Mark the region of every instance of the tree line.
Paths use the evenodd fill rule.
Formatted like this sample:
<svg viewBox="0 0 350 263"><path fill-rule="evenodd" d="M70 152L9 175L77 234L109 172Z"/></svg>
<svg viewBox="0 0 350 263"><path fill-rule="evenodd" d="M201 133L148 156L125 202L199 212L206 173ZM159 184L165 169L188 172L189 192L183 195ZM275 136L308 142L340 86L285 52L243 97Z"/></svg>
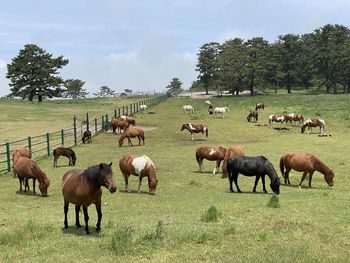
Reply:
<svg viewBox="0 0 350 263"><path fill-rule="evenodd" d="M209 88L222 92L226 90L238 95L241 90L249 89L251 96L255 94L256 88L261 89L268 87L284 87L290 94L295 87L303 87L307 89L312 86L324 88L326 93L350 93L350 29L344 26L328 24L320 28L316 29L311 33L301 35L291 34L282 35L273 43L269 43L261 37L255 37L246 41L240 38L227 40L221 44L214 42L206 43L200 47L196 69L199 73L197 81L193 82L191 89L205 89L208 95Z"/></svg>

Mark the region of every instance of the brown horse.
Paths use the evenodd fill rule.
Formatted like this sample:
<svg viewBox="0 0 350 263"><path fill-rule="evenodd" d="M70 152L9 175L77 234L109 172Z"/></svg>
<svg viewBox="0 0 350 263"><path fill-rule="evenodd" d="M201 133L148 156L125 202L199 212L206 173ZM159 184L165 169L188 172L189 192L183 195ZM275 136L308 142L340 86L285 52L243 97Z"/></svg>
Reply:
<svg viewBox="0 0 350 263"><path fill-rule="evenodd" d="M272 122L280 122L282 124L285 120L285 116L283 115L275 115L273 114L269 116L269 125L272 126Z"/></svg>
<svg viewBox="0 0 350 263"><path fill-rule="evenodd" d="M89 234L88 219L89 221L88 210L88 206L93 203L95 204L98 216L98 220L96 226L96 231L101 231L101 221L102 215L101 206L102 186L106 187L113 194L117 189L112 177L113 172L111 167L112 163L109 164L101 163L100 164L89 168L85 170L77 169L71 170L65 173L62 179L62 192L64 200L64 227L68 229L67 212L68 214L69 203L75 204L76 224L77 228L81 227L79 220L79 214L81 206L83 207L86 234Z"/></svg>
<svg viewBox="0 0 350 263"><path fill-rule="evenodd" d="M114 134L115 132L116 134L116 130L118 130L119 134L123 128L123 130L124 130L129 127L130 124L129 123L126 119L114 118L113 117L110 124L110 128L112 128Z"/></svg>
<svg viewBox="0 0 350 263"><path fill-rule="evenodd" d="M89 131L88 129L84 131L82 139L83 144L85 144L87 141L87 143L91 143L92 141L91 137L92 139L91 131Z"/></svg>
<svg viewBox="0 0 350 263"><path fill-rule="evenodd" d="M128 125L132 125L135 126L136 124L136 123L135 119L125 115L123 115L118 118L120 119L125 120L130 124Z"/></svg>
<svg viewBox="0 0 350 263"><path fill-rule="evenodd" d="M199 171L203 172L203 159L205 159L211 161L216 161L216 166L212 173L213 173L214 176L218 170L219 171L221 161L225 159L224 158L226 153L226 148L225 148L221 146L217 147L204 146L196 149L196 159L199 166Z"/></svg>
<svg viewBox="0 0 350 263"><path fill-rule="evenodd" d="M208 127L205 125L201 124L197 124L185 123L187 124L182 124L181 130L179 131L188 130L191 134L191 139L193 142L193 133L202 133L203 137L203 140L205 140L204 135L205 132L207 138L208 136Z"/></svg>
<svg viewBox="0 0 350 263"><path fill-rule="evenodd" d="M305 178L309 172L309 186L311 189L311 184L313 173L317 171L323 174L325 180L329 186L333 186L334 184L333 180L335 175L333 171L326 165L312 154L296 153L287 153L281 157L280 162L280 170L284 179L285 183L290 185L289 174L290 170L293 169L299 172L303 172L303 174L299 185L300 187Z"/></svg>
<svg viewBox="0 0 350 263"><path fill-rule="evenodd" d="M255 107L255 111L260 111L261 108L264 112L264 104L262 103L257 103Z"/></svg>
<svg viewBox="0 0 350 263"><path fill-rule="evenodd" d="M126 155L121 158L119 162L119 166L122 173L124 177L125 183L125 191L130 192L128 186L128 179L131 174L135 175L139 177L138 193L140 193L141 186L143 177L147 177L148 179L149 193L153 195L155 194L156 189L158 181L156 175L156 171L155 167L153 163L149 157L145 155L138 157L131 155Z"/></svg>
<svg viewBox="0 0 350 263"><path fill-rule="evenodd" d="M14 166L14 172L17 176L19 180L20 185L20 189L18 190L22 191L22 184L23 182L25 187L24 191L29 191L29 186L28 181L29 179L33 179L33 193L35 193L35 183L37 179L39 183L39 189L42 195L42 196L46 197L47 195L47 189L50 185L46 175L38 166L36 162L26 157L20 157L17 161Z"/></svg>
<svg viewBox="0 0 350 263"><path fill-rule="evenodd" d="M325 121L322 119L307 119L303 124L301 128L301 133L304 133L306 126L308 129L308 133L309 133L311 129L311 133L312 132L312 128L315 127L320 127L320 133L323 133L325 128Z"/></svg>
<svg viewBox="0 0 350 263"><path fill-rule="evenodd" d="M304 118L303 115L299 114L297 114L291 113L293 114L284 115L284 121L286 122L290 122L292 124L294 122L298 122L299 124L299 125L304 122Z"/></svg>
<svg viewBox="0 0 350 263"><path fill-rule="evenodd" d="M54 161L54 167L58 167L57 162L58 158L61 156L66 156L69 160L69 166L75 166L76 162L76 155L74 151L72 149L63 147L58 147L53 151Z"/></svg>
<svg viewBox="0 0 350 263"><path fill-rule="evenodd" d="M226 178L227 176L227 164L229 160L229 159L233 158L237 156L244 156L244 150L242 146L238 145L234 145L231 147L227 148L223 163L222 170L222 178Z"/></svg>
<svg viewBox="0 0 350 263"><path fill-rule="evenodd" d="M119 146L120 148L123 144L124 139L127 138L128 140L128 145L131 146L133 145L130 139L131 138L133 138L138 137L139 141L139 145L141 145L141 139L143 143L144 146L145 144L144 130L140 128L136 127L130 127L126 129L125 129L121 136L119 140Z"/></svg>
<svg viewBox="0 0 350 263"><path fill-rule="evenodd" d="M26 157L30 159L32 158L32 155L30 149L26 147L21 147L23 148L19 148L14 151L12 155L13 167L20 157ZM13 175L15 178L15 173Z"/></svg>
<svg viewBox="0 0 350 263"><path fill-rule="evenodd" d="M256 123L258 120L258 111L250 111L250 112L247 117L247 120L248 122L252 122L253 118L254 119Z"/></svg>

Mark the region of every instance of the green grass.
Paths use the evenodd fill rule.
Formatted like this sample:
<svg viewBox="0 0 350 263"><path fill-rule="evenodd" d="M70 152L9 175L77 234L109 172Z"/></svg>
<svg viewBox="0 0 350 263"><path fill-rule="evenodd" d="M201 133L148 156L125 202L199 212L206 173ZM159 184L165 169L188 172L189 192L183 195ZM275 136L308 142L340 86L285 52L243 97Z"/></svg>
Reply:
<svg viewBox="0 0 350 263"><path fill-rule="evenodd" d="M20 194L18 180L6 175L0 175L1 194L0 205L0 262L183 262L347 262L350 257L349 192L349 179L350 165L348 160L349 138L349 114L350 96L308 95L286 95L232 98L218 98L211 100L215 106L228 105L232 111L222 120L207 114L203 100L179 99L170 99L150 109L156 114L135 115L138 123L157 124L160 128L146 133L146 146L139 147L117 146L119 136L104 133L94 138L92 143L73 148L77 154L77 166L83 168L102 162L113 162L114 178L120 191L125 187L117 162L125 154L148 155L156 165L159 182L155 197L147 193L147 179L143 182L140 195L136 193L138 178L130 177L129 184L132 194L121 191L111 194L103 188L102 205L102 230L99 234L94 232L97 216L94 206L89 207L91 235L86 236L83 228L76 229L74 225L74 206L70 206L68 217L69 229L63 229L63 200L60 188L61 177L69 168L65 166L69 161L62 156L57 163L62 166L54 169L52 158L43 159L38 163L50 179L49 197L44 198L30 194ZM204 173L199 173L194 153L196 148L202 145L221 145L228 146L241 143L247 156L265 155L277 169L280 156L289 151L312 152L333 169L336 175L333 189L328 188L321 174L316 172L313 178L313 189L281 186L281 193L277 196L273 195L267 178L266 187L269 194L263 194L260 182L256 194L251 193L255 179L239 175L238 182L243 194L230 193L228 180L211 174L214 162L204 161ZM265 111L259 115L259 124L267 123L268 116L273 113L291 112L302 113L307 118L318 116L326 120L326 132L333 135L329 138L321 138L314 134L300 134L300 127L288 125L290 132L281 132L245 121L248 112L258 101L265 102ZM194 141L190 141L190 134L186 131L180 132L180 125L186 122L203 123L209 126L209 137L207 141L201 141L202 136L197 134ZM220 214L215 221L204 222L200 219L212 205ZM198 111L196 119L181 112L184 104L192 104ZM291 183L296 186L302 174L292 170L290 177Z"/></svg>

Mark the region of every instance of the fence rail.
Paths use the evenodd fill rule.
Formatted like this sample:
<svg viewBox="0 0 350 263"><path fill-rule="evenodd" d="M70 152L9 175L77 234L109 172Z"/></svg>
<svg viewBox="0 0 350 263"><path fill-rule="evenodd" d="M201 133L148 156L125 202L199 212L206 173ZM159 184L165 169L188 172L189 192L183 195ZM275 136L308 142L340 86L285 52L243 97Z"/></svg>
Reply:
<svg viewBox="0 0 350 263"><path fill-rule="evenodd" d="M30 136L16 141L8 141L5 143L0 144L0 173L11 172L12 166L12 152L16 149L22 147L27 147L31 150L33 159L37 160L51 155L52 151L58 146L71 147L82 143L82 138L83 132L88 128L91 132L92 136L96 136L103 131L108 130L110 118L118 118L122 115L127 115L131 116L140 110L140 105L146 104L144 105L152 106L157 104L168 97L167 93L159 96L146 99L116 108L113 112L102 115L100 118L95 118L91 119L89 113L87 112L84 118L79 120L75 115L73 118L73 126L71 127L63 128L59 131L34 136Z"/></svg>

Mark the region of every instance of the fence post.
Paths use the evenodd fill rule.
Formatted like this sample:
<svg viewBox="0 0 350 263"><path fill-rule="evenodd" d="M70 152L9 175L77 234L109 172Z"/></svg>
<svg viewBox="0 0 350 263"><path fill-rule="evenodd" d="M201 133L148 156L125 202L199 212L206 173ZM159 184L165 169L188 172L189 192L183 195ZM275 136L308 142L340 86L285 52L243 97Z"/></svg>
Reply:
<svg viewBox="0 0 350 263"><path fill-rule="evenodd" d="M105 117L105 129L107 132L108 128L108 114L106 114Z"/></svg>
<svg viewBox="0 0 350 263"><path fill-rule="evenodd" d="M101 130L103 131L105 126L104 115L102 115L102 125Z"/></svg>
<svg viewBox="0 0 350 263"><path fill-rule="evenodd" d="M125 115L124 105L122 108L122 114Z"/></svg>
<svg viewBox="0 0 350 263"><path fill-rule="evenodd" d="M61 143L63 147L64 145L64 129L61 129Z"/></svg>
<svg viewBox="0 0 350 263"><path fill-rule="evenodd" d="M7 164L7 171L10 172L11 170L11 161L10 148L10 144L7 140L6 144L6 148Z"/></svg>
<svg viewBox="0 0 350 263"><path fill-rule="evenodd" d="M50 134L48 133L46 134L47 142L47 155L50 156Z"/></svg>
<svg viewBox="0 0 350 263"><path fill-rule="evenodd" d="M134 115L133 114L132 108L132 104L130 104L130 116Z"/></svg>
<svg viewBox="0 0 350 263"><path fill-rule="evenodd" d="M119 107L118 110L118 118L122 115L120 114L121 112Z"/></svg>
<svg viewBox="0 0 350 263"><path fill-rule="evenodd" d="M30 151L31 153L32 151L32 145L31 138L32 137L28 136L28 147Z"/></svg>
<svg viewBox="0 0 350 263"><path fill-rule="evenodd" d="M95 123L95 133L96 135L98 131L97 128L97 118L94 119Z"/></svg>
<svg viewBox="0 0 350 263"><path fill-rule="evenodd" d="M86 129L89 130L89 114L87 111L86 116Z"/></svg>
<svg viewBox="0 0 350 263"><path fill-rule="evenodd" d="M117 110L115 108L114 113L114 117L117 118Z"/></svg>
<svg viewBox="0 0 350 263"><path fill-rule="evenodd" d="M76 121L76 117L74 114L74 121L73 125L74 135L74 144L77 145L77 132Z"/></svg>

